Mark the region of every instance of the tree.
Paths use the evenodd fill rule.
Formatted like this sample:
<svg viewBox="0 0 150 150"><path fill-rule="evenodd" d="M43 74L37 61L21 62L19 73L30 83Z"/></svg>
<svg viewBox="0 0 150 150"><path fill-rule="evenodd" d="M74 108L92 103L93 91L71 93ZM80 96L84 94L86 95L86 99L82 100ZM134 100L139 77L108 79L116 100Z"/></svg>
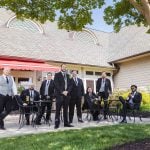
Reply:
<svg viewBox="0 0 150 150"><path fill-rule="evenodd" d="M56 19L56 15L59 14L58 23L58 27L61 29L71 30L75 30L77 31L81 30L88 24L92 24L93 20L92 19L92 10L98 8L100 8L105 4L106 0L0 0L0 7L4 7L14 12L18 18L26 18L39 21L42 23L46 22L47 20L51 21L55 21ZM150 0L112 0L113 2L113 6L109 6L105 9L104 14L104 19L108 25L113 25L116 32L118 32L122 26L126 26L136 24L139 26L142 25L146 26L150 25Z"/></svg>
<svg viewBox="0 0 150 150"><path fill-rule="evenodd" d="M52 22L56 20L56 14L59 14L58 23L58 25L60 29L73 30L82 30L83 27L88 24L92 24L93 20L91 15L93 9L100 8L104 5L104 0L0 0L0 6L5 8L14 12L18 18L26 18L39 21L42 23L46 22L47 20L52 21Z"/></svg>
<svg viewBox="0 0 150 150"><path fill-rule="evenodd" d="M135 24L139 26L143 25L146 26L150 25L150 0L122 0L116 1L118 0L113 0L113 6L109 6L105 9L104 14L104 19L108 25L113 25L115 31L118 32L121 28L123 26L133 25ZM150 30L147 31L150 32Z"/></svg>

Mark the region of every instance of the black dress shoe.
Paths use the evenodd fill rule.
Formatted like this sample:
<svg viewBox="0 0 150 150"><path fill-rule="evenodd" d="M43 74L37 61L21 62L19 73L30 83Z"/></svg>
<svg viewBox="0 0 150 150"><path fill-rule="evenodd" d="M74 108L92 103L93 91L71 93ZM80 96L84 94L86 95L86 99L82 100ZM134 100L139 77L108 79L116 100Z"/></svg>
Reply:
<svg viewBox="0 0 150 150"><path fill-rule="evenodd" d="M59 125L55 125L54 128L54 129L58 129L59 127Z"/></svg>
<svg viewBox="0 0 150 150"><path fill-rule="evenodd" d="M39 122L34 123L37 125L41 125L41 123Z"/></svg>
<svg viewBox="0 0 150 150"><path fill-rule="evenodd" d="M119 123L127 123L127 121L125 120L123 120Z"/></svg>
<svg viewBox="0 0 150 150"><path fill-rule="evenodd" d="M83 123L85 122L81 119L79 119L78 122Z"/></svg>
<svg viewBox="0 0 150 150"><path fill-rule="evenodd" d="M64 127L74 127L74 126L69 124L65 124Z"/></svg>
<svg viewBox="0 0 150 150"><path fill-rule="evenodd" d="M6 128L4 127L0 127L0 130L6 130Z"/></svg>
<svg viewBox="0 0 150 150"><path fill-rule="evenodd" d="M26 125L30 125L30 123L28 122L26 122Z"/></svg>
<svg viewBox="0 0 150 150"><path fill-rule="evenodd" d="M107 117L104 117L104 120L107 120Z"/></svg>

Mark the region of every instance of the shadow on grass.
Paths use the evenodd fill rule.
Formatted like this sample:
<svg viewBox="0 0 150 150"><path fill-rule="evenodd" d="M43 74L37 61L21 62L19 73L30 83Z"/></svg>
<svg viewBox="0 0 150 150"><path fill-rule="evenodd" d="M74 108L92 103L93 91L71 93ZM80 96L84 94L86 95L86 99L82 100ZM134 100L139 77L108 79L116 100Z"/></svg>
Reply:
<svg viewBox="0 0 150 150"><path fill-rule="evenodd" d="M115 146L115 145L119 145L123 144L127 142L139 140L143 139L148 138L150 137L150 125L127 124L126 124L124 125L104 126L102 127L88 128L80 130L73 130L56 132L42 133L44 134L29 135L17 137L8 138L0 139L0 150L108 150Z"/></svg>

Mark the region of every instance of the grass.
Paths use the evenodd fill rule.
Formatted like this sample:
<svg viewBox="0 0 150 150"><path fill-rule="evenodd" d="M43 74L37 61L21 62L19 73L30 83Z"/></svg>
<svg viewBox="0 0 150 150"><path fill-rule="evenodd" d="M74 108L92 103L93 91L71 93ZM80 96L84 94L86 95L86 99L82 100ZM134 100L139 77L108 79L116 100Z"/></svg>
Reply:
<svg viewBox="0 0 150 150"><path fill-rule="evenodd" d="M0 139L0 150L107 150L111 148L113 146L123 144L130 141L140 140L146 138L150 138L150 125L146 125L142 124L143 125L133 124L127 124L123 125L117 125L100 127L81 129L83 130L74 130L55 132L51 132L47 133L39 134L28 135L15 137L7 138Z"/></svg>

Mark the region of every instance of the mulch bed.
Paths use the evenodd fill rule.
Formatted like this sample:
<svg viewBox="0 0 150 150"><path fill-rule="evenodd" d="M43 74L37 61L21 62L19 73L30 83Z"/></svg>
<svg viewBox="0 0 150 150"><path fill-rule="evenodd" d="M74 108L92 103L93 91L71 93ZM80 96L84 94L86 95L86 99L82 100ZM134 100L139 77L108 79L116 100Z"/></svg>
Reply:
<svg viewBox="0 0 150 150"><path fill-rule="evenodd" d="M121 145L116 146L109 150L150 150L150 139L146 139L142 140L133 142L131 142Z"/></svg>

